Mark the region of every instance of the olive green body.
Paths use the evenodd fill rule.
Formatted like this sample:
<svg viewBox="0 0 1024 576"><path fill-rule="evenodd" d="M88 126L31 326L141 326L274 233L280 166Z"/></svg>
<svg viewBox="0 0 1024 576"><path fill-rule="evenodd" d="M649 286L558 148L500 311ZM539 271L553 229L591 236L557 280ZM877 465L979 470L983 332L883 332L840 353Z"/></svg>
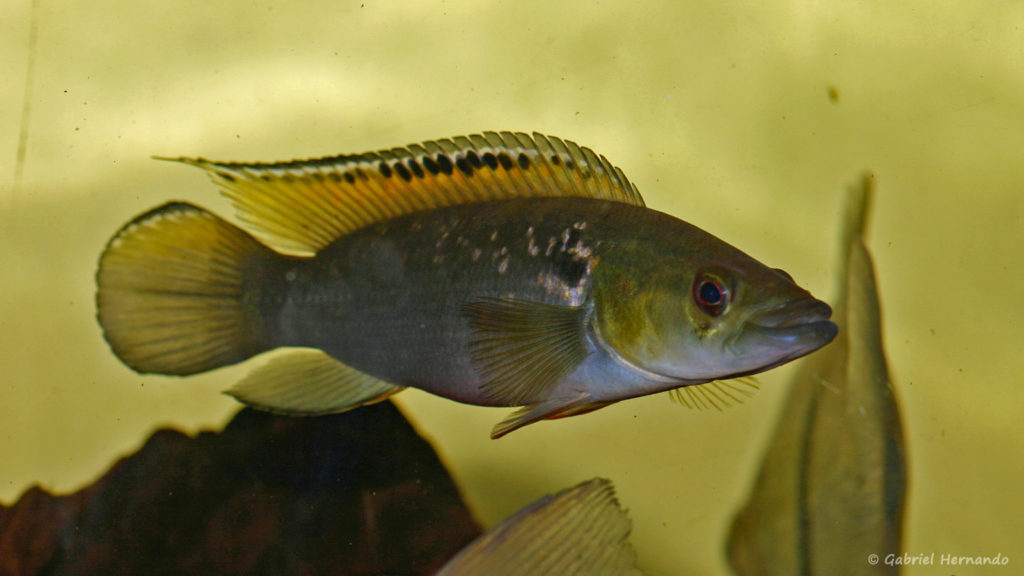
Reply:
<svg viewBox="0 0 1024 576"><path fill-rule="evenodd" d="M549 397L585 392L595 401L610 401L652 393L690 383L676 379L652 378L617 362L594 331L605 308L621 307L645 287L646 277L686 260L694 264L743 258L756 262L709 234L678 219L647 208L609 201L579 198L542 198L475 203L416 213L368 227L339 239L311 259L287 259L269 268L259 288L267 339L275 345L318 347L351 367L392 383L415 387L452 399L482 405L500 404L481 392L481 378L471 359L471 326L464 308L480 298L503 298L585 309L582 335L589 355ZM636 332L636 327L620 321L615 324L623 333Z"/></svg>

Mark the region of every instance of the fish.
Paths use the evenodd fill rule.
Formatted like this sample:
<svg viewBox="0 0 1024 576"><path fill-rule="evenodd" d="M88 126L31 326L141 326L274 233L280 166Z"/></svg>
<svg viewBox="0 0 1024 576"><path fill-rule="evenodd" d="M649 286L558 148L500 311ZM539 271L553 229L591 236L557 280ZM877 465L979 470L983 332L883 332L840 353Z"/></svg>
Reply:
<svg viewBox="0 0 1024 576"><path fill-rule="evenodd" d="M835 322L843 329L830 348L803 362L796 374L750 495L733 520L726 546L726 556L738 576L773 575L898 574L900 567L883 559L900 555L907 483L906 456L900 411L883 344L880 299L872 261L864 236L876 179L869 173L848 190L846 214L840 245L839 296L836 300Z"/></svg>
<svg viewBox="0 0 1024 576"><path fill-rule="evenodd" d="M248 405L285 414L310 415L339 412L382 400L410 386L470 405L519 408L492 428L493 439L534 422L587 413L625 399L762 372L819 349L837 335L830 307L796 284L786 272L765 265L700 228L646 206L635 185L603 156L567 140L535 133L487 132L372 152L279 163L225 163L196 158L164 158L204 169L235 206L240 227L188 201L171 201L134 218L112 237L100 257L97 273L97 319L114 354L136 372L186 376L237 363L270 350L287 349L252 371L226 393Z"/></svg>
<svg viewBox="0 0 1024 576"><path fill-rule="evenodd" d="M636 554L630 542L631 521L617 500L612 482L603 478L595 478L555 494L543 497L508 517L463 548L437 572L437 576L643 576L636 566Z"/></svg>

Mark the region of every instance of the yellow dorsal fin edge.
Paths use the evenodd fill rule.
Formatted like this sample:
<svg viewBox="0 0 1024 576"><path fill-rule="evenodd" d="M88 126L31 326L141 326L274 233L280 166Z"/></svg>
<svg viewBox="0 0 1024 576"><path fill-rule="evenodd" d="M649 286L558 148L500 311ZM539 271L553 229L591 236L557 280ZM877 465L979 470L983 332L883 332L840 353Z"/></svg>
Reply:
<svg viewBox="0 0 1024 576"><path fill-rule="evenodd" d="M221 163L198 158L171 159L205 169L233 202L240 218L262 240L282 251L304 254L315 253L340 237L371 224L423 210L476 202L528 197L584 197L616 201L643 206L643 199L621 170L589 149L553 136L507 132L486 132L372 152L279 163Z"/></svg>

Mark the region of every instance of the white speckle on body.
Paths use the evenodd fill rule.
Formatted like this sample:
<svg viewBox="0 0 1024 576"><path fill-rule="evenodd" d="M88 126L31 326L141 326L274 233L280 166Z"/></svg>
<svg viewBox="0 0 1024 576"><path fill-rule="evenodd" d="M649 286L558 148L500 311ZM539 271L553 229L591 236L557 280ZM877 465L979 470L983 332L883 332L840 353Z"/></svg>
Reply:
<svg viewBox="0 0 1024 576"><path fill-rule="evenodd" d="M568 301L570 305L577 306L582 305L586 291L588 282L587 278L590 276L590 264L588 261L587 266L587 271L578 284L571 285L561 278L556 274L545 272L539 273L537 277L537 284L543 287L547 293L558 297L559 299Z"/></svg>
<svg viewBox="0 0 1024 576"><path fill-rule="evenodd" d="M439 250L442 249L446 241L450 234L448 231L444 231L436 243L435 248Z"/></svg>
<svg viewBox="0 0 1024 576"><path fill-rule="evenodd" d="M578 260L587 259L592 255L592 251L590 247L584 245L581 239L575 246L574 246L569 249L568 252L573 255L574 259Z"/></svg>

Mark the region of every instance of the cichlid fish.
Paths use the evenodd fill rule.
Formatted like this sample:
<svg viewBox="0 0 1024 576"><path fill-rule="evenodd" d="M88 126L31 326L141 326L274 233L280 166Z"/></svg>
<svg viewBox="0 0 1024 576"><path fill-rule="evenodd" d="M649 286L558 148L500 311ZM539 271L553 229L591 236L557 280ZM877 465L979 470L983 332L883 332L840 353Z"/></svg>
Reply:
<svg viewBox="0 0 1024 576"><path fill-rule="evenodd" d="M249 232L189 203L171 202L133 219L112 238L99 260L97 301L99 321L115 355L138 372L185 375L208 371L281 346L307 348L271 359L228 392L246 404L283 413L314 414L342 411L382 399L410 386L461 402L485 406L523 407L493 428L494 438L538 420L584 413L624 399L761 372L817 350L836 336L830 308L797 285L787 273L768 267L695 226L646 207L636 188L603 157L571 142L536 134L493 132L362 154L271 164L218 163L200 159L176 159L206 170L234 203Z"/></svg>

